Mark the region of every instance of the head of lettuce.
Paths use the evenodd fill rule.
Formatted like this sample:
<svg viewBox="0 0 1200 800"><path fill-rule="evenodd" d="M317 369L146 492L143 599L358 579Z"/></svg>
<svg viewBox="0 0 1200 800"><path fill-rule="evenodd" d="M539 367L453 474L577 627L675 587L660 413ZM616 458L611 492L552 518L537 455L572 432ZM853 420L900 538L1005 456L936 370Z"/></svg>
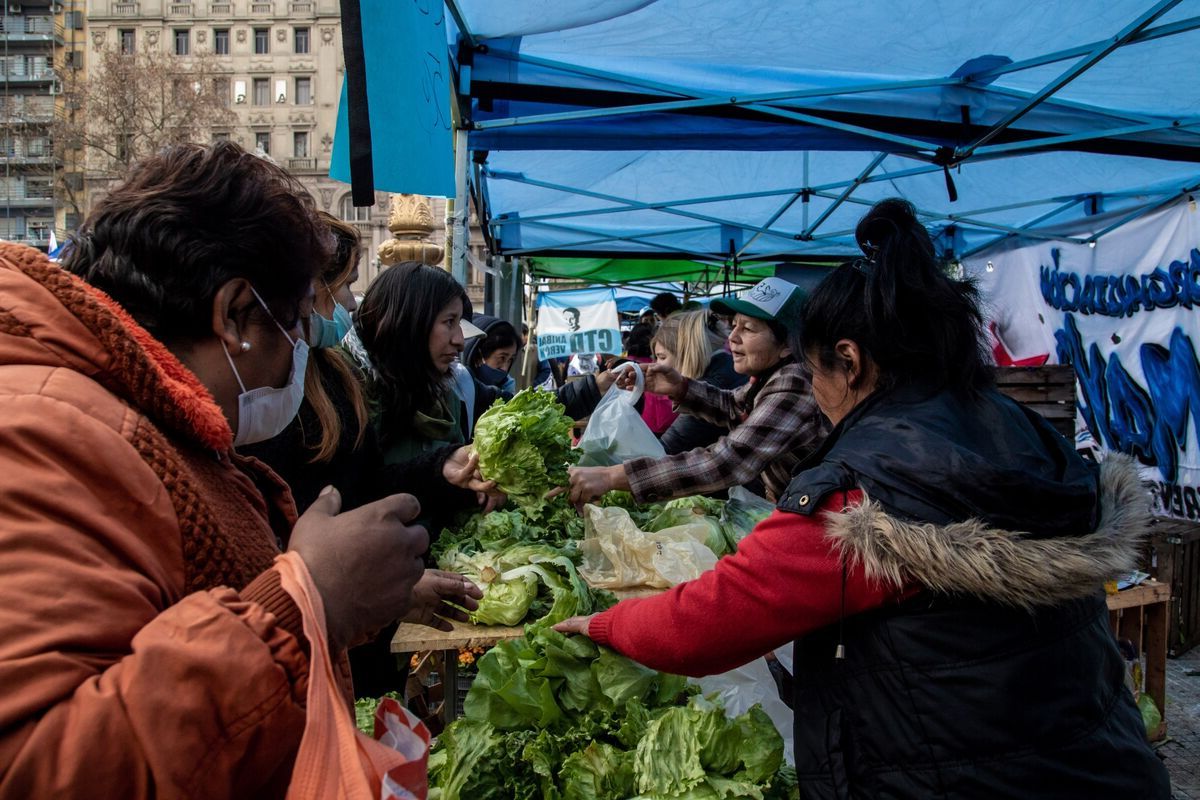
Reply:
<svg viewBox="0 0 1200 800"><path fill-rule="evenodd" d="M479 469L485 479L492 481L530 516L537 515L545 506L545 495L552 487L565 485L568 479L567 468L578 460L578 453L571 448L572 421L552 392L527 388L507 402L498 399L476 422L474 446L479 455Z"/></svg>

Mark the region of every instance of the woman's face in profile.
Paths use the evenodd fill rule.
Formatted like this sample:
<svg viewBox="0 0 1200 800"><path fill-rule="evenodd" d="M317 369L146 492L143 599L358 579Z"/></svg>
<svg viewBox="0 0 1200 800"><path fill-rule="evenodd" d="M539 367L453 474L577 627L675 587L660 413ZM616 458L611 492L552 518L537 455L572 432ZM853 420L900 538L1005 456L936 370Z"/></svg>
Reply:
<svg viewBox="0 0 1200 800"><path fill-rule="evenodd" d="M773 332L765 321L741 314L736 314L734 327L729 337L730 349L734 364L735 371L741 374L753 376L763 373L775 366L791 352L787 345L777 341Z"/></svg>
<svg viewBox="0 0 1200 800"><path fill-rule="evenodd" d="M431 359L436 369L440 372L447 373L464 348L464 339L461 324L463 312L463 305L460 298L455 298L439 311L429 335L428 346Z"/></svg>
<svg viewBox="0 0 1200 800"><path fill-rule="evenodd" d="M654 354L656 362L665 366L675 368L674 355L668 350L661 343L655 342L654 347Z"/></svg>

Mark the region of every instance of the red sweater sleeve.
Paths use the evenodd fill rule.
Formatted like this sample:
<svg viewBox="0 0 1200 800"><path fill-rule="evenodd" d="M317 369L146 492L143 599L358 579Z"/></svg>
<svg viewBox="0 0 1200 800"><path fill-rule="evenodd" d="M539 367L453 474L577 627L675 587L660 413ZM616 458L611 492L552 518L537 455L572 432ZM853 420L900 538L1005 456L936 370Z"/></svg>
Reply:
<svg viewBox="0 0 1200 800"><path fill-rule="evenodd" d="M647 666L665 672L699 677L728 671L808 633L837 622L842 612L842 564L824 536L822 516L861 502L861 491L830 496L812 517L777 510L740 543L738 553L721 559L713 570L655 597L625 600L591 619L589 637ZM861 567L851 567L846 571L845 616L856 614L901 598L903 589L868 581Z"/></svg>

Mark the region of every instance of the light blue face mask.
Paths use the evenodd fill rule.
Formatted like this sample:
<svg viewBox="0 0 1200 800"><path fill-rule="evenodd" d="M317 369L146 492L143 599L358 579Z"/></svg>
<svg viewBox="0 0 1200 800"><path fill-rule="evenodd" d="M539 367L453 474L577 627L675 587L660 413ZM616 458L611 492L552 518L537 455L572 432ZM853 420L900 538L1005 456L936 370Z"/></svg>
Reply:
<svg viewBox="0 0 1200 800"><path fill-rule="evenodd" d="M332 319L325 318L314 310L309 320L309 344L315 348L328 348L336 346L343 340L350 330L353 324L351 315L347 309L335 301Z"/></svg>

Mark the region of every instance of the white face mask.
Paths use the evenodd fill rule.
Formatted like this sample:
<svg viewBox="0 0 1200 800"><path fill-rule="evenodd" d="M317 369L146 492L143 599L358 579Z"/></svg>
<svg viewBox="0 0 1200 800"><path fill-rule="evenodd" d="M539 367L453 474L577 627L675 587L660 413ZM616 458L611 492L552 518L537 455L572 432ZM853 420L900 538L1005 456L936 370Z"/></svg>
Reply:
<svg viewBox="0 0 1200 800"><path fill-rule="evenodd" d="M260 304L293 347L292 369L288 384L283 387L264 386L247 391L226 346L225 353L237 381L242 391L238 398L238 426L234 440L235 447L264 441L280 434L297 415L304 397L304 381L309 349L308 343L300 339L293 339L271 314L269 308L253 288L252 292Z"/></svg>

